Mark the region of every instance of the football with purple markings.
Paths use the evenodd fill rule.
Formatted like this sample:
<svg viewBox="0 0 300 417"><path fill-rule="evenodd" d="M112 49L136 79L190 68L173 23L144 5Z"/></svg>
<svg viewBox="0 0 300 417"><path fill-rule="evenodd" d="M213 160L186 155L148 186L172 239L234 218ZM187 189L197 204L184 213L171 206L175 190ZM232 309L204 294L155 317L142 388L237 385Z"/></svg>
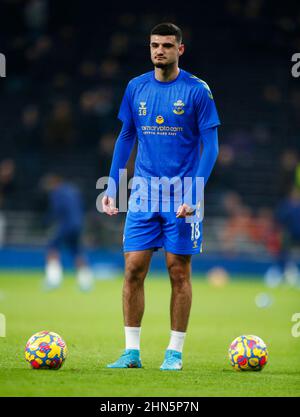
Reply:
<svg viewBox="0 0 300 417"><path fill-rule="evenodd" d="M30 338L26 344L25 349L25 357L26 361L30 363L31 367L35 369L59 369L63 364L66 358L67 354L67 347L65 342L58 333L47 331L43 331L36 333Z"/></svg>
<svg viewBox="0 0 300 417"><path fill-rule="evenodd" d="M233 340L230 345L228 353L230 362L234 369L238 371L261 371L265 367L268 362L268 354L267 347L263 340L257 336L253 335L242 335Z"/></svg>

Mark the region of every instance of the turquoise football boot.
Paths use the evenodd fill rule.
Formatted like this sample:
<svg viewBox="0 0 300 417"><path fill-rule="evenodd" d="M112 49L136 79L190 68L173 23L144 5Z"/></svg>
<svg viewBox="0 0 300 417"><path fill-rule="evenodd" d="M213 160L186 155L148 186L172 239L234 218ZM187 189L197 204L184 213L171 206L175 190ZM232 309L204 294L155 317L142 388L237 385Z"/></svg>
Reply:
<svg viewBox="0 0 300 417"><path fill-rule="evenodd" d="M182 357L182 353L174 350L166 350L165 357L164 361L160 368L160 370L169 370L176 371L181 370L183 366Z"/></svg>
<svg viewBox="0 0 300 417"><path fill-rule="evenodd" d="M140 351L135 349L126 349L124 352L116 362L107 365L108 368L141 368L142 366L140 356Z"/></svg>

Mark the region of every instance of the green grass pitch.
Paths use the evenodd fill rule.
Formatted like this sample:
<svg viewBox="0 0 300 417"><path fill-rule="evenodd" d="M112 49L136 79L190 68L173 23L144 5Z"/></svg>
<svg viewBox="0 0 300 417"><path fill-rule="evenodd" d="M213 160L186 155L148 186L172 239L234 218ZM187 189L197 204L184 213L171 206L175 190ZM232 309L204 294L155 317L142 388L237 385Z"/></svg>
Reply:
<svg viewBox="0 0 300 417"><path fill-rule="evenodd" d="M261 280L233 279L225 287L216 288L209 285L206 280L193 276L193 304L183 356L184 369L179 372L164 372L159 370L169 338L169 307L170 285L166 274L158 278L150 275L146 281L146 307L142 329L141 353L143 369L114 370L108 369L104 366L118 357L124 346L121 300L122 278L106 281L97 281L95 291L84 294L78 291L73 276L68 276L59 290L46 293L42 291L42 273L24 273L0 272L0 313L5 314L7 330L5 338L0 337L0 396L149 396L300 396L300 338L291 337L292 315L300 310L300 290L284 286L274 289L267 289ZM49 330L59 333L67 343L69 354L63 367L58 371L30 369L24 358L24 349L26 342L31 335L39 330ZM262 372L237 372L232 369L227 356L228 346L233 339L242 334L256 334L266 342L269 352L269 362ZM273 297L274 303L266 308L257 308L253 299L259 292L267 292Z"/></svg>

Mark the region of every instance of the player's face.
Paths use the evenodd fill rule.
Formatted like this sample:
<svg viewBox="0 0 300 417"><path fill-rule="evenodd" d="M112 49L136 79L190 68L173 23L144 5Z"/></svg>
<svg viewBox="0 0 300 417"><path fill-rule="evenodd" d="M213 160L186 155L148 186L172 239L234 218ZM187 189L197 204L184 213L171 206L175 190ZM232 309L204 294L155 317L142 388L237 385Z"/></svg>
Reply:
<svg viewBox="0 0 300 417"><path fill-rule="evenodd" d="M174 35L169 35L165 36L159 35L151 35L150 41L150 45L151 59L155 67L160 68L164 68L173 64L178 63L179 57L183 54L184 50L184 45L178 43Z"/></svg>

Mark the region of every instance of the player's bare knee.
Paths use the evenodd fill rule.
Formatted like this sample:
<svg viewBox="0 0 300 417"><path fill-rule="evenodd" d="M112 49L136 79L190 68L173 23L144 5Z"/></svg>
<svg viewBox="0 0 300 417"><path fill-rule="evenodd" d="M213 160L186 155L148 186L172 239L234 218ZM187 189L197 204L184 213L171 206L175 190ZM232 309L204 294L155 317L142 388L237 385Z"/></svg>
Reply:
<svg viewBox="0 0 300 417"><path fill-rule="evenodd" d="M182 287L190 283L190 276L189 271L186 270L182 265L174 263L175 264L171 264L168 268L170 278L172 286L175 287Z"/></svg>
<svg viewBox="0 0 300 417"><path fill-rule="evenodd" d="M126 266L125 275L125 280L130 283L142 283L146 275L146 269L144 265L133 261L134 262L128 262Z"/></svg>

